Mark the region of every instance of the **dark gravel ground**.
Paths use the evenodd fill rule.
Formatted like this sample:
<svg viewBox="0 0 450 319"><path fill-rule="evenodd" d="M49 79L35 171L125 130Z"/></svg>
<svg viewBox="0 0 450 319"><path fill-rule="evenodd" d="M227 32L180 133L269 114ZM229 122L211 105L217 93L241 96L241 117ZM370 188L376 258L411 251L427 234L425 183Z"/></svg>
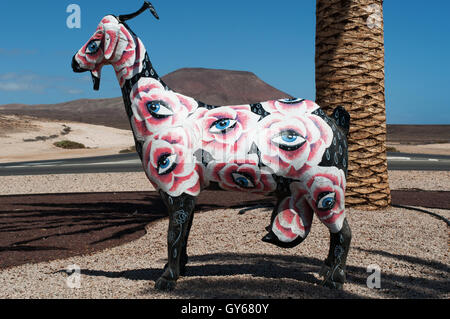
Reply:
<svg viewBox="0 0 450 319"><path fill-rule="evenodd" d="M64 258L77 255L90 253L110 247L118 246L136 239L145 234L145 226L151 222L167 216L166 209L156 192L119 192L117 193L92 193L33 195L0 196L0 269L27 263L33 263ZM270 204L270 199L262 196L236 193L207 191L203 193L198 200L197 211L206 211L219 208L235 208L256 205L264 201Z"/></svg>

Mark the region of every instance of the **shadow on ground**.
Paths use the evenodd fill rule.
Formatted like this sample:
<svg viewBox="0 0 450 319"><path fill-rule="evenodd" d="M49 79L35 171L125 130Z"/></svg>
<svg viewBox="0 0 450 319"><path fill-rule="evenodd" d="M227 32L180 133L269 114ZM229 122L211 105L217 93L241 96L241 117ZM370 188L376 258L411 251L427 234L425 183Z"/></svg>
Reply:
<svg viewBox="0 0 450 319"><path fill-rule="evenodd" d="M368 275L365 267L349 266L346 288L342 291L334 291L320 286L320 279L316 276L322 265L322 261L313 257L257 254L230 254L211 254L191 256L186 275L179 280L176 290L170 293L168 297L195 298L225 298L229 299L246 298L367 298L367 288L366 282ZM432 278L404 276L388 273L382 273L381 281L382 285L381 289L377 289L377 296L383 298L443 298L448 291L448 280L447 276L449 269L447 265L437 262L430 264L426 261L411 256L395 255L380 251L365 251L372 254L387 254L395 260L419 263L436 269L443 273ZM82 275L98 277L117 278L140 281L149 281L150 288L141 293L146 296L159 294L153 287L154 283L162 273L161 269L148 268L123 271L119 272L82 269Z"/></svg>
<svg viewBox="0 0 450 319"><path fill-rule="evenodd" d="M0 196L0 269L23 264L54 260L97 251L129 242L144 235L146 225L166 216L166 210L156 192L126 192L122 193L97 193ZM218 254L195 255L190 258L186 276L180 280L176 291L169 296L188 298L257 298L261 297L284 298L361 298L367 296L366 285L368 274L365 267L348 266L348 284L345 290L337 293L319 286L320 281L316 276L322 264L322 260L301 256L270 255L262 254L231 254ZM398 275L388 271L382 274L381 283L383 288L375 292L376 296L388 298L444 298L449 291L449 266L439 262L377 250L367 250L353 245L352 249L390 259L395 263L405 263L412 268L421 267L425 270L419 276L415 270L412 275ZM199 196L197 208L201 213L220 208L239 208L271 203L273 199L261 196L239 193L206 191ZM150 268L116 272L83 269L82 273L87 276L99 276L149 281L149 289L141 293L151 295L157 294L152 286L163 270ZM424 207L440 205L438 199L447 198L443 192L436 193L434 198L430 192L403 192L393 197L395 203L408 205L410 199L420 200Z"/></svg>
<svg viewBox="0 0 450 319"><path fill-rule="evenodd" d="M167 216L166 208L156 192L121 192L119 193L90 193L6 196L0 196L0 269L23 264L54 260L89 253L116 246L132 241L141 237L145 234L145 226L152 222ZM223 196L224 192L220 192L220 196L212 191L203 193L198 200L197 211L201 212L219 208L240 208L260 204L263 199L270 202L270 198L254 195L243 194Z"/></svg>
<svg viewBox="0 0 450 319"><path fill-rule="evenodd" d="M118 193L87 193L32 195L0 196L0 269L30 263L54 260L89 253L116 246L132 241L144 235L147 224L167 216L166 209L156 192L120 192ZM198 197L197 212L202 212L222 208L241 208L273 203L273 199L259 195L236 192L205 191ZM448 192L430 192L414 190L410 191L392 191L393 202L397 204L427 207L449 208Z"/></svg>

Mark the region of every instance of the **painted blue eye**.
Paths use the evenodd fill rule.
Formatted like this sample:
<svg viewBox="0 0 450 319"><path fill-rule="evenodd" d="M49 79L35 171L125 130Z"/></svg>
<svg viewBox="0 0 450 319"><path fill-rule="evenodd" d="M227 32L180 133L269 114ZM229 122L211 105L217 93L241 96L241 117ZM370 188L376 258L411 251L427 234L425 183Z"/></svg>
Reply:
<svg viewBox="0 0 450 319"><path fill-rule="evenodd" d="M336 202L335 195L336 197L335 193L323 193L319 195L317 206L319 210L329 210L333 208Z"/></svg>
<svg viewBox="0 0 450 319"><path fill-rule="evenodd" d="M224 134L228 132L229 130L233 129L236 125L237 121L235 120L225 118L223 119L218 120L212 124L209 131L212 133L220 133Z"/></svg>
<svg viewBox="0 0 450 319"><path fill-rule="evenodd" d="M253 182L252 182L250 178L238 173L233 173L232 176L233 179L236 184L241 187L246 188L253 188L255 187Z"/></svg>
<svg viewBox="0 0 450 319"><path fill-rule="evenodd" d="M90 41L86 48L86 53L89 54L96 54L100 47L101 40L93 40L91 41Z"/></svg>
<svg viewBox="0 0 450 319"><path fill-rule="evenodd" d="M147 103L147 108L151 115L156 118L165 118L174 114L171 108L165 102L161 101L152 101Z"/></svg>
<svg viewBox="0 0 450 319"><path fill-rule="evenodd" d="M291 143L296 141L298 137L299 136L291 134L281 135L283 141L288 142L286 143Z"/></svg>
<svg viewBox="0 0 450 319"><path fill-rule="evenodd" d="M293 99L283 99L277 100L280 102L286 104L297 104L305 100L306 99L295 98L291 98Z"/></svg>
<svg viewBox="0 0 450 319"><path fill-rule="evenodd" d="M230 126L230 121L229 119L225 119L223 120L222 120L215 125L215 127L219 130L223 130Z"/></svg>
<svg viewBox="0 0 450 319"><path fill-rule="evenodd" d="M236 183L237 183L242 186L245 187L247 187L249 183L248 179L247 179L243 177L240 177L236 179Z"/></svg>
<svg viewBox="0 0 450 319"><path fill-rule="evenodd" d="M307 140L300 135L300 134L293 130L285 130L287 131L283 131L276 135L272 138L272 142L277 145L280 149L287 151L293 151L299 149L306 141Z"/></svg>
<svg viewBox="0 0 450 319"><path fill-rule="evenodd" d="M160 175L164 175L168 174L174 170L176 166L176 163L177 155L164 154L158 161L158 174Z"/></svg>
<svg viewBox="0 0 450 319"><path fill-rule="evenodd" d="M150 111L156 113L160 110L161 106L159 103L153 103L155 104L150 104L148 107Z"/></svg>
<svg viewBox="0 0 450 319"><path fill-rule="evenodd" d="M161 168L165 169L165 168L169 167L170 163L170 160L167 158L165 159L161 162L160 167Z"/></svg>

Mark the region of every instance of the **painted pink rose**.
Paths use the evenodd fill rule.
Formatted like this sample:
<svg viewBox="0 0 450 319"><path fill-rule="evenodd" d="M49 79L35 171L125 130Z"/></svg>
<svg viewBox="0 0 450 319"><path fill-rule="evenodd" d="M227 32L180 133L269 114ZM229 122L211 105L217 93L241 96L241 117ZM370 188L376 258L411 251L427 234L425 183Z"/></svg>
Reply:
<svg viewBox="0 0 450 319"><path fill-rule="evenodd" d="M200 165L196 162L192 152L194 147L190 130L180 127L162 130L147 140L143 147L144 151L143 164L146 174L152 183L156 184L158 189L160 189L172 196L177 197L184 193L194 196L199 194L201 187L201 182L199 174ZM201 175L205 175L202 170Z"/></svg>
<svg viewBox="0 0 450 319"><path fill-rule="evenodd" d="M142 94L150 92L152 90L165 90L165 89L161 82L153 78L146 78L144 77L139 79L137 83L134 85L132 90L130 94L130 100L133 101L136 97L138 94L142 93Z"/></svg>
<svg viewBox="0 0 450 319"><path fill-rule="evenodd" d="M306 113L301 116L285 115L277 112L266 117L258 123L258 134L255 140L257 146L261 153L261 161L278 175L289 177L298 177L294 176L305 167L318 165L321 161L323 155L327 147L331 146L333 135L332 130L322 118L312 114Z"/></svg>
<svg viewBox="0 0 450 319"><path fill-rule="evenodd" d="M241 154L247 154L250 149L252 142L251 134L255 132L256 125L261 117L251 112L249 104L239 106L224 106L209 110L205 108L198 108L193 115L191 120L195 123L196 129L202 144L201 147L212 155L215 160L225 162L231 156L237 158Z"/></svg>
<svg viewBox="0 0 450 319"><path fill-rule="evenodd" d="M310 113L318 109L320 107L314 102L309 100L299 99L290 100L286 99L281 100L273 100L261 103L263 107L267 112L272 113L280 113L289 116L295 116L297 117L306 113Z"/></svg>
<svg viewBox="0 0 450 319"><path fill-rule="evenodd" d="M165 90L161 83L155 79L151 78L143 78L139 80L131 94L133 116L132 123L138 134L137 135L143 137L150 136L162 129L184 125L190 125L192 122L187 120L190 114L194 112L198 106L197 102L192 98L170 91Z"/></svg>
<svg viewBox="0 0 450 319"><path fill-rule="evenodd" d="M308 191L304 189L303 184L295 182L290 185L291 192L291 196L284 199L280 204L278 208L278 213L272 225L272 230L273 232L281 242L290 243L299 237L306 238L311 228L313 217L313 211L307 201Z"/></svg>
<svg viewBox="0 0 450 319"><path fill-rule="evenodd" d="M101 78L101 71L103 66L108 62L106 58L111 56L106 54L113 50L111 41L107 41L106 39L117 38L118 30L117 25L110 23L106 16L98 26L93 36L89 40L77 53L75 57L80 66L91 71L92 75L98 78Z"/></svg>
<svg viewBox="0 0 450 319"><path fill-rule="evenodd" d="M264 168L258 167L258 158L256 154L249 154L246 159L235 160L225 163L210 162L207 167L208 180L218 182L220 187L225 190L244 191L265 194L275 191L277 185L269 171Z"/></svg>
<svg viewBox="0 0 450 319"><path fill-rule="evenodd" d="M120 25L120 39L117 43L113 59L110 61L113 66L118 80L121 87L122 87L127 79L131 79L135 75L142 71L143 67L142 61L144 60L146 51L142 41L138 38L134 38L128 30L122 25Z"/></svg>
<svg viewBox="0 0 450 319"><path fill-rule="evenodd" d="M346 180L344 171L334 167L320 167L318 166L313 168L303 176L305 186L309 189L309 193L308 200L310 205L314 210L322 222L334 233L338 232L342 227L345 216L345 194Z"/></svg>
<svg viewBox="0 0 450 319"><path fill-rule="evenodd" d="M98 26L94 34L81 49L77 52L76 57L77 60L84 68L92 70L99 62L103 62L104 54L104 49L102 45L101 47L101 43L105 35L103 21L98 25ZM94 43L98 48L96 52L88 54L86 53L92 51L88 47Z"/></svg>

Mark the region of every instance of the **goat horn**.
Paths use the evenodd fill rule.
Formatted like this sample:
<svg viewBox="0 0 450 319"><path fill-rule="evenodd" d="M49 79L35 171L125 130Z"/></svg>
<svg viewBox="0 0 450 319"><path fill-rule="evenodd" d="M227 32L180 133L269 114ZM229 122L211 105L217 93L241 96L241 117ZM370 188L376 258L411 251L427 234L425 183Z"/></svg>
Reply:
<svg viewBox="0 0 450 319"><path fill-rule="evenodd" d="M147 1L144 1L144 3L142 7L136 12L131 14L125 15L120 15L118 18L120 22L124 22L128 20L132 19L136 17L148 9L149 9L155 18L159 20L159 17L155 9L151 3Z"/></svg>

